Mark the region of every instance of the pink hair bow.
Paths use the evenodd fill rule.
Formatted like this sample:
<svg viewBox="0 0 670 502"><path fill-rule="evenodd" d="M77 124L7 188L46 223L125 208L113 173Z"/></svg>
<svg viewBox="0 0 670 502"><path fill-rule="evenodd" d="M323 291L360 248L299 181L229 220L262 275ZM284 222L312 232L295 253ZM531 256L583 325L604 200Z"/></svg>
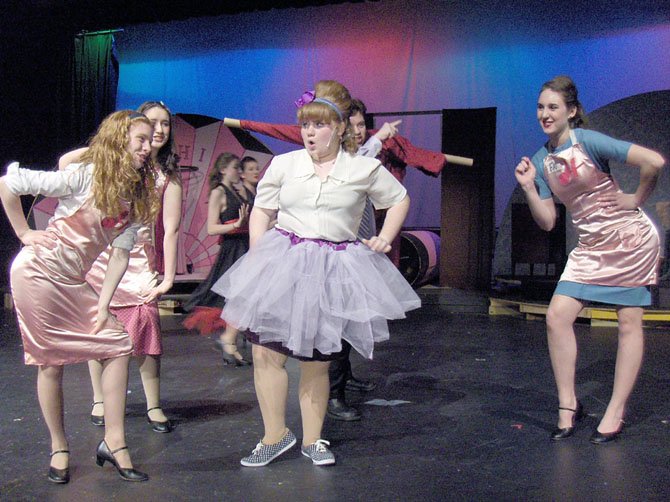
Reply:
<svg viewBox="0 0 670 502"><path fill-rule="evenodd" d="M312 102L315 98L315 91L311 90L312 91L306 91L302 94L300 98L295 101L296 108L300 108L305 105Z"/></svg>

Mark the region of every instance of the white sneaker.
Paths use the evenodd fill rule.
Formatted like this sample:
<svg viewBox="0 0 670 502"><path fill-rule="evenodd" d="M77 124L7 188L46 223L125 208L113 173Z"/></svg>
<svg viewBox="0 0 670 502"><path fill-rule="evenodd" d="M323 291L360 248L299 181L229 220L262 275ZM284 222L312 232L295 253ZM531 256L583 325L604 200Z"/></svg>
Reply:
<svg viewBox="0 0 670 502"><path fill-rule="evenodd" d="M303 455L311 459L314 465L331 465L335 464L335 455L329 450L330 442L320 439L308 446L301 446L301 451Z"/></svg>
<svg viewBox="0 0 670 502"><path fill-rule="evenodd" d="M240 461L241 465L249 467L258 467L265 466L292 447L296 444L296 438L292 432L288 430L284 437L277 443L270 445L264 445L261 440L249 456L245 457Z"/></svg>

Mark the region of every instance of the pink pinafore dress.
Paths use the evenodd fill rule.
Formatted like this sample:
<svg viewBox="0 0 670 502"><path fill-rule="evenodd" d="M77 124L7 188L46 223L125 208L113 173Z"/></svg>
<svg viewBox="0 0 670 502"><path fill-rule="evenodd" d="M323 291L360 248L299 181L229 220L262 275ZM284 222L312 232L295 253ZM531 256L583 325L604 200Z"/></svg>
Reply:
<svg viewBox="0 0 670 502"><path fill-rule="evenodd" d="M127 219L104 218L89 199L71 215L53 219L46 229L56 235L54 250L39 246L25 246L13 261L11 268L11 286L24 348L24 363L34 365L61 365L128 355L132 352L132 341L123 330L107 328L96 334L92 334L97 316L98 294L85 282L85 275L98 256L128 224Z"/></svg>
<svg viewBox="0 0 670 502"><path fill-rule="evenodd" d="M544 172L549 188L564 205L571 215L573 224L578 231L578 243L569 256L556 293L584 299L609 303L607 289L616 288L626 296L626 289L643 288L656 283L660 256L660 243L657 230L645 213L639 208L631 210L614 210L599 205L598 198L603 194L621 191L612 176L600 170L588 155L571 129L570 136L573 145L557 153L551 153L544 159ZM587 291L584 295L572 292ZM569 283L573 283L577 286L573 289ZM580 289L579 284L588 286Z"/></svg>

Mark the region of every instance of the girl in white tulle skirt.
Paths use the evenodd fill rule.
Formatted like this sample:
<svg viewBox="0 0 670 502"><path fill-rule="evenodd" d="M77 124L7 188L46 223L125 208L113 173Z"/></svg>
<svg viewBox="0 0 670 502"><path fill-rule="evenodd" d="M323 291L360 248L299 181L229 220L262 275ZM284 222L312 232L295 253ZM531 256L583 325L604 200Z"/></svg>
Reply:
<svg viewBox="0 0 670 502"><path fill-rule="evenodd" d="M296 443L295 437L284 423L288 380L284 365L288 356L299 358L301 373L299 391L303 428L302 453L318 465L334 464L335 459L321 433L329 394L328 365L345 339L366 358L372 358L374 343L388 339L387 319L405 318L405 312L420 306L419 298L385 255L401 227L409 207L409 199L403 186L375 159L355 155L356 145L349 126L350 93L340 83L322 80L296 102L305 149L275 157L258 186L255 205L250 217L250 251L223 275L212 289L227 299L222 316L226 322L248 332L247 336L253 343L255 387L265 427L265 435L250 455L242 459L242 466L264 466ZM367 198L379 209L389 209L380 233L369 240L357 241L356 237Z"/></svg>

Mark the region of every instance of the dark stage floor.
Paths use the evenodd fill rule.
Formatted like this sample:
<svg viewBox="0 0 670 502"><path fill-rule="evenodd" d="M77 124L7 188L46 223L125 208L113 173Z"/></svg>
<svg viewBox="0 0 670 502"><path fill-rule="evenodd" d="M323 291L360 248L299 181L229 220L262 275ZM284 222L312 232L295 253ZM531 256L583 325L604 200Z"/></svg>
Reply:
<svg viewBox="0 0 670 502"><path fill-rule="evenodd" d="M616 340L614 329L579 326L580 358L578 368L579 394L590 416L572 439L553 444L548 437L556 418L556 400L546 347L543 323L451 309L444 305L428 305L404 321L392 323L392 340L378 346L374 362L354 358L355 374L378 381L378 388L368 395L348 395L363 412L363 421L348 423L326 420L324 433L338 459L335 467L315 467L296 448L265 468L243 468L238 461L252 450L261 436L261 419L255 400L251 369L223 367L209 340L177 330L175 317L167 318L163 372L164 409L178 424L173 434L155 434L146 424L141 386L136 366L132 364L127 417L128 441L136 466L150 474L150 482L134 484L122 481L107 463L103 469L95 466L94 449L103 431L89 422L91 397L86 366L78 365L66 369L66 418L70 440L72 481L60 487L47 482L49 439L37 406L34 367L25 367L13 312L3 311L0 345L1 406L0 411L0 500L123 500L162 501L185 500L286 501L311 500L668 500L670 496L670 329L648 329L646 362L628 411L627 428L619 441L596 447L587 440L605 406L611 386ZM290 361L291 391L287 422L300 441L301 431L297 398L297 365ZM389 407L393 399L408 402Z"/></svg>

